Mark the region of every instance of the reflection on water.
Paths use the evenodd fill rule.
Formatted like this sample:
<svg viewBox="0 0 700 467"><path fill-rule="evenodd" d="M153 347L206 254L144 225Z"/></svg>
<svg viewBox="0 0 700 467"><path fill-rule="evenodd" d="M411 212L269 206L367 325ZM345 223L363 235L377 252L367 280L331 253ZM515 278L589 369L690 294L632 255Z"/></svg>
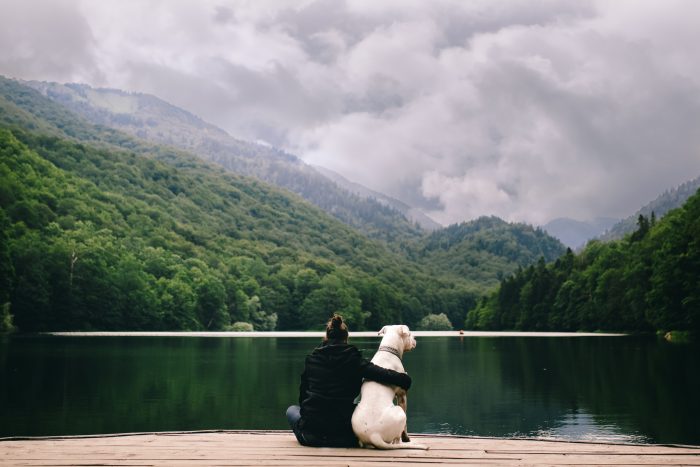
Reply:
<svg viewBox="0 0 700 467"><path fill-rule="evenodd" d="M548 429L543 429L536 432L534 437L546 439L573 439L583 441L591 441L617 443L648 443L652 441L643 434L631 432L624 432L621 427L613 423L606 424L599 421L590 413L580 411L578 412L565 414L562 419L555 421L555 426Z"/></svg>
<svg viewBox="0 0 700 467"><path fill-rule="evenodd" d="M631 338L519 338L433 340L423 339L418 345L431 350L406 356L407 370L418 379L410 395L410 429L431 432L491 436L549 436L570 439L623 439L627 441L700 443L700 431L696 422L700 411L697 395L700 389L699 356L696 347L670 345L662 340Z"/></svg>
<svg viewBox="0 0 700 467"><path fill-rule="evenodd" d="M585 440L700 444L700 431L698 427L700 383L698 346L676 346L652 338L616 337L545 338L541 337L458 338L422 337L415 351L405 355L404 363L414 382L409 395L409 431L486 436L540 437ZM95 337L15 337L0 341L0 436L67 434L210 429L287 429L283 411L297 399L299 377L305 356L320 340L312 338ZM378 338L363 337L352 340L369 358L378 346Z"/></svg>

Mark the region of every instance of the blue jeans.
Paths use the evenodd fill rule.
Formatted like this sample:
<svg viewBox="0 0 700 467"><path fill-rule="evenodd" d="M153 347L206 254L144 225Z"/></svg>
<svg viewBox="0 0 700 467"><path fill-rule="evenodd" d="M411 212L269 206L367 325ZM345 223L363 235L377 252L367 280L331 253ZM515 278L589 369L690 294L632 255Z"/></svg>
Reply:
<svg viewBox="0 0 700 467"><path fill-rule="evenodd" d="M298 422L301 417L300 412L300 406L296 405L291 405L287 410L286 414L288 422L291 428L296 431L296 426Z"/></svg>
<svg viewBox="0 0 700 467"><path fill-rule="evenodd" d="M303 435L299 427L298 428L298 423L301 418L300 409L300 405L291 405L287 410L286 414L288 422L296 437L298 442L303 445L307 445L308 444Z"/></svg>

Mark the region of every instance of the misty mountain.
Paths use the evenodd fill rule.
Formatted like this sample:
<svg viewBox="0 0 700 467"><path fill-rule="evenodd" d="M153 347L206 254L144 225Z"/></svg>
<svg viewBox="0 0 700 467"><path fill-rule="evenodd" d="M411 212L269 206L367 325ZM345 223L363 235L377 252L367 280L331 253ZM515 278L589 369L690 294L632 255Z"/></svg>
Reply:
<svg viewBox="0 0 700 467"><path fill-rule="evenodd" d="M369 197L345 189L293 155L268 145L253 143L236 139L221 129L184 110L151 95L124 92L120 90L95 88L82 84L63 84L31 81L24 83L93 123L106 126L155 143L170 145L191 152L205 160L216 163L236 173L251 176L296 193L346 224L356 228L369 237L383 240L393 245L409 239L416 239L422 235L422 229L409 219L392 204L379 201L380 197Z"/></svg>
<svg viewBox="0 0 700 467"><path fill-rule="evenodd" d="M598 237L604 241L620 239L626 235L635 231L637 227L637 221L640 215L650 218L653 212L657 219L661 218L669 211L683 205L691 196L695 194L700 187L700 177L698 177L666 191L655 199L641 208L634 214L622 220L614 225L606 232Z"/></svg>
<svg viewBox="0 0 700 467"><path fill-rule="evenodd" d="M588 241L601 235L620 220L619 219L602 217L587 221L581 221L569 218L559 218L552 220L541 228L551 235L557 238L563 243L572 249L575 250L585 245Z"/></svg>
<svg viewBox="0 0 700 467"><path fill-rule="evenodd" d="M389 206L399 211L403 214L410 220L418 224L424 229L428 231L434 231L443 227L419 209L412 207L401 201L370 189L360 184L350 181L335 171L319 166L312 166L319 172L332 180L342 188L348 191L364 198L371 198L386 206Z"/></svg>

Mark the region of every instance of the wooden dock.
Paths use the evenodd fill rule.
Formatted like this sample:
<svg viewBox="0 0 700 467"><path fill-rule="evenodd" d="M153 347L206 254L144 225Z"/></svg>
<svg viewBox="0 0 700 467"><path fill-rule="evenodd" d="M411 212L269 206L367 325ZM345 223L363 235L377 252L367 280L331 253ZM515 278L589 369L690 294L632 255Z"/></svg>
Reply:
<svg viewBox="0 0 700 467"><path fill-rule="evenodd" d="M615 444L421 435L411 435L416 441L431 446L429 451L402 450L384 451L369 449L311 448L299 446L291 432L232 431L136 434L112 436L0 440L0 466L288 466L373 466L490 465L521 466L606 465L623 466L700 465L700 447Z"/></svg>

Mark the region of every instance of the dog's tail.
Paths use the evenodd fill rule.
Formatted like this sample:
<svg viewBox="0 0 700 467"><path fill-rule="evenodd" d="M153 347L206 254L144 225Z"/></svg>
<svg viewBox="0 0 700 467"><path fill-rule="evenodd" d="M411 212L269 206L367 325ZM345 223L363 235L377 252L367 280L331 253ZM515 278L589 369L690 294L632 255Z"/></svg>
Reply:
<svg viewBox="0 0 700 467"><path fill-rule="evenodd" d="M394 444L388 443L382 439L380 434L375 432L370 435L370 442L375 448L382 449L418 449L427 450L430 448L428 446L412 442L398 442Z"/></svg>

